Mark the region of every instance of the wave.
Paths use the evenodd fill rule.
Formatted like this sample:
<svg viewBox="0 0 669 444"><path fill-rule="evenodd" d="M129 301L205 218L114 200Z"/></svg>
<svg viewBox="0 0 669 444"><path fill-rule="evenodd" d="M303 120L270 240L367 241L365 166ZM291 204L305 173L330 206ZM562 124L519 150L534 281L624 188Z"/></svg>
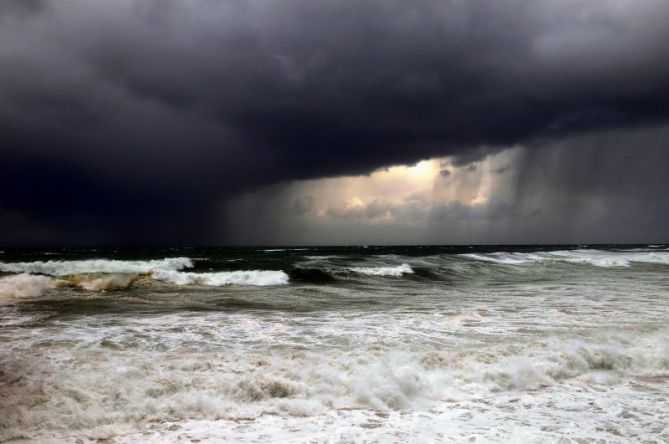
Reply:
<svg viewBox="0 0 669 444"><path fill-rule="evenodd" d="M66 261L51 261L18 262L12 263L0 262L0 272L11 273L24 273L41 274L53 276L63 276L96 273L132 273L136 274L149 273L155 270L180 270L194 267L191 258L181 257L152 260L140 260L132 261L101 259Z"/></svg>
<svg viewBox="0 0 669 444"><path fill-rule="evenodd" d="M537 341L501 343L490 348L465 350L432 350L414 351L387 349L381 353L362 348L336 354L320 351L257 354L233 348L216 355L207 352L166 352L159 349L118 354L101 352L96 355L96 371L105 371L103 379L97 372L81 371L89 362L90 354L71 350L63 351L69 359L31 359L20 354L2 356L7 380L12 382L0 387L0 398L16 408L7 410L6 430L0 429L0 440L9 439L13 433L26 433L24 412L30 412L31 423L60 428L65 431L97 428L102 424L132 427L131 422L142 423L148 416L154 422L184 419L222 419L257 418L263 415L312 416L331 410L365 409L382 412L421 408L427 410L443 401L450 402L481 400L508 408L507 398L498 394L525 395L528 403L545 388L552 387L549 396L551 401L583 394L601 398L604 388L617 386L622 379L655 378L664 382L669 368L665 352L669 343L667 329L644 333L610 332L590 339L558 336ZM102 403L102 408L90 409L91 402Z"/></svg>
<svg viewBox="0 0 669 444"><path fill-rule="evenodd" d="M352 271L361 274L372 276L393 276L398 277L404 274L410 274L414 273L413 269L406 263L401 264L401 265L393 267L354 267L348 268Z"/></svg>
<svg viewBox="0 0 669 444"><path fill-rule="evenodd" d="M509 265L518 265L549 261L554 261L579 264L587 264L600 267L628 267L633 263L662 264L669 265L669 252L659 251L619 251L589 250L573 250L542 252L523 253L518 252L473 253L463 254L458 256L473 260Z"/></svg>
<svg viewBox="0 0 669 444"><path fill-rule="evenodd" d="M133 283L139 279L140 275L138 274L119 274L101 275L97 274L71 275L57 281L58 286L74 286L93 291L97 291L118 290L127 288Z"/></svg>
<svg viewBox="0 0 669 444"><path fill-rule="evenodd" d="M153 280L165 282L180 286L189 285L216 286L234 285L263 286L283 285L289 282L289 276L282 271L263 271L259 270L204 273L198 273L180 272L175 270L159 269L151 273L116 273L106 274L98 273L72 274L64 276L54 277L24 273L0 279L0 301L39 297L43 295L46 290L61 287L79 288L91 291L108 291L125 289L136 284L149 284Z"/></svg>
<svg viewBox="0 0 669 444"><path fill-rule="evenodd" d="M9 301L17 299L39 297L47 290L55 287L56 283L53 279L45 276L37 276L24 273L12 276L0 278L0 301Z"/></svg>
<svg viewBox="0 0 669 444"><path fill-rule="evenodd" d="M182 272L171 270L164 270L160 269L155 271L151 275L153 279L170 283L181 286L186 285L220 286L231 285L262 286L286 285L289 281L289 277L284 271L265 270L233 271L202 273Z"/></svg>
<svg viewBox="0 0 669 444"><path fill-rule="evenodd" d="M291 281L294 281L319 284L336 282L336 278L327 272L321 269L317 268L293 268L289 273Z"/></svg>

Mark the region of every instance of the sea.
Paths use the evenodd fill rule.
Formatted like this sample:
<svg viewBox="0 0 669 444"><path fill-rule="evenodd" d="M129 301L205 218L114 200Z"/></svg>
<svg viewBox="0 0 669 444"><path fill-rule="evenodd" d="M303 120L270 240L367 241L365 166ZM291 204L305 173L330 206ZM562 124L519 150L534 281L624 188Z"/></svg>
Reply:
<svg viewBox="0 0 669 444"><path fill-rule="evenodd" d="M669 442L669 249L667 245L600 245L502 246L489 246L77 249L0 249L0 442L87 443L255 442L356 443L506 442L537 443Z"/></svg>

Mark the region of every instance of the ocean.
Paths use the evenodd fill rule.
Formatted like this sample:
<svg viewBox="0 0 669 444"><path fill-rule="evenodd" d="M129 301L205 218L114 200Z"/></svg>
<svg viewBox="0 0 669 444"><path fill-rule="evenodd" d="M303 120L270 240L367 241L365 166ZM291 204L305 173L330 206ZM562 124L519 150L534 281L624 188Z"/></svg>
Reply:
<svg viewBox="0 0 669 444"><path fill-rule="evenodd" d="M106 249L5 249L0 254L0 441L157 443L170 442L557 442L669 442L669 248L665 245L565 245L552 246L359 247Z"/></svg>

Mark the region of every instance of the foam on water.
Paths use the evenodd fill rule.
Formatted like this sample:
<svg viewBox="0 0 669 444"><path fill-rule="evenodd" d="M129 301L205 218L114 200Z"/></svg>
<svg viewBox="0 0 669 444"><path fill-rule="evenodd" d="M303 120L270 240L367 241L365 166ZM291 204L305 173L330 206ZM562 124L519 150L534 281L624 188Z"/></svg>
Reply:
<svg viewBox="0 0 669 444"><path fill-rule="evenodd" d="M402 263L401 265L392 267L351 267L350 270L357 273L372 276L393 276L398 277L404 274L410 274L414 273L413 269L406 263Z"/></svg>
<svg viewBox="0 0 669 444"><path fill-rule="evenodd" d="M193 285L216 286L234 285L265 286L284 285L289 282L289 277L284 271L262 270L235 271L204 273L197 273L181 272L170 270L155 270L152 275L153 279L168 282L177 285Z"/></svg>
<svg viewBox="0 0 669 444"><path fill-rule="evenodd" d="M507 426L535 420L546 421L546 415L555 415L553 425L559 424L560 410L553 405L578 396L584 403L616 397L616 393L640 381L652 387L645 395L647 401L669 395L669 331L666 327L625 331L604 331L588 338L556 335L520 343L509 339L482 347L410 350L398 346L351 349L313 348L300 351L277 348L251 350L243 347L184 349L180 344L197 330L197 319L160 318L130 325L127 332L114 327L93 337L67 329L50 340L63 343L46 354L36 347L18 355L2 353L3 379L12 383L0 385L0 402L6 415L0 419L0 441L20 436L41 437L43 429L64 437L84 431L88 437L102 438L128 433L148 423L219 420L221 429L230 421L253 420L267 421L267 415L278 415L285 424L281 428L285 434L296 418L329 416L333 412L360 411L360 415L384 418L403 412L415 412L446 420L453 409L470 418L485 410L498 421L507 417ZM457 423L461 432L475 432L480 423L451 419L438 424L444 434ZM510 420L514 407L510 399L521 397L536 410L515 412L521 416ZM631 434L626 418L620 417L611 425ZM339 427L350 427L350 416L338 419ZM649 413L641 403L629 407ZM162 347L150 347L154 340L163 342ZM139 349L134 341L150 341ZM225 337L224 323L218 332ZM263 429L255 427L258 439ZM170 333L179 328L181 336ZM165 341L164 334L176 342Z"/></svg>
<svg viewBox="0 0 669 444"><path fill-rule="evenodd" d="M72 275L58 281L59 285L67 286L68 285L77 286L90 291L117 290L129 287L139 276L138 274L124 273L123 274L117 273L118 274L101 275L103 276L86 274L82 275Z"/></svg>
<svg viewBox="0 0 669 444"><path fill-rule="evenodd" d="M54 280L45 276L35 276L25 273L16 275L0 278L0 301L5 302L23 298L32 298L40 296L47 290L57 286Z"/></svg>
<svg viewBox="0 0 669 444"><path fill-rule="evenodd" d="M0 272L11 273L26 273L43 274L53 276L62 276L93 273L149 273L155 270L180 270L193 267L192 259L184 257L178 257L153 260L142 260L130 261L103 259L80 260L70 261L46 261L24 262L0 262Z"/></svg>
<svg viewBox="0 0 669 444"><path fill-rule="evenodd" d="M669 252L661 251L608 251L587 249L571 250L527 253L515 252L475 253L461 254L460 257L481 261L510 265L516 265L548 261L556 261L587 264L600 267L628 267L633 263L662 264L669 265Z"/></svg>
<svg viewBox="0 0 669 444"><path fill-rule="evenodd" d="M488 443L561 444L567 442L599 443L648 442L666 442L669 437L669 427L661 419L669 413L666 403L658 405L653 415L647 415L637 407L646 403L651 399L662 398L656 384L640 382L602 392L581 388L568 394L557 391L548 391L530 395L512 394L492 400L452 401L426 411L403 411L381 412L366 410L332 410L310 417L267 415L251 420L191 420L153 425L145 433L133 433L115 438L120 443L160 444L190 440L211 443L248 442L346 442L411 443L422 444L428 442L461 443L465 442Z"/></svg>

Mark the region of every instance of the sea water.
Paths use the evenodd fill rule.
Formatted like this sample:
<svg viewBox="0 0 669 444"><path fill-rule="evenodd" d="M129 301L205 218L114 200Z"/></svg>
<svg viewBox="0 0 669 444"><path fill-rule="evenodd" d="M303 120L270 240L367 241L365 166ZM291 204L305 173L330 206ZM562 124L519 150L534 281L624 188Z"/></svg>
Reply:
<svg viewBox="0 0 669 444"><path fill-rule="evenodd" d="M227 248L4 250L0 255L0 441L91 442L102 439L120 443L169 442L523 442L669 442L669 250L666 245L600 246L453 247Z"/></svg>

